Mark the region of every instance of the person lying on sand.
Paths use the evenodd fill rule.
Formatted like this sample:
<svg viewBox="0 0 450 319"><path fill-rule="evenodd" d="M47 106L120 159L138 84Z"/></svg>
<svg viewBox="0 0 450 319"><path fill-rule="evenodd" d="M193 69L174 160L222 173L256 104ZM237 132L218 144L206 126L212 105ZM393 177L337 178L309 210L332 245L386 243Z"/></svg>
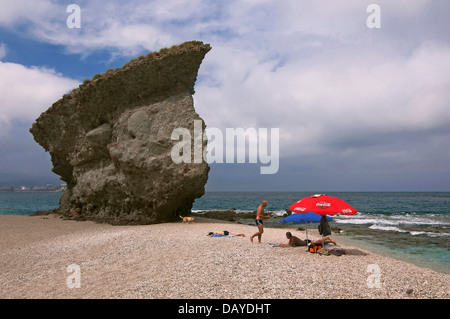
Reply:
<svg viewBox="0 0 450 319"><path fill-rule="evenodd" d="M214 232L209 232L207 236L211 236L215 234L221 235L224 236L240 236L245 237L245 234L243 233L231 233L228 231L212 231Z"/></svg>
<svg viewBox="0 0 450 319"><path fill-rule="evenodd" d="M287 244L282 244L278 245L281 247L294 246L307 246L307 241L301 240L301 239L297 237L292 235L291 232L287 232L286 235L287 239L289 239L289 243ZM336 241L335 241L328 236L324 238L324 242L325 244L330 243L334 243L332 244L336 245ZM321 239L314 242L312 243L314 244L322 244L322 240Z"/></svg>

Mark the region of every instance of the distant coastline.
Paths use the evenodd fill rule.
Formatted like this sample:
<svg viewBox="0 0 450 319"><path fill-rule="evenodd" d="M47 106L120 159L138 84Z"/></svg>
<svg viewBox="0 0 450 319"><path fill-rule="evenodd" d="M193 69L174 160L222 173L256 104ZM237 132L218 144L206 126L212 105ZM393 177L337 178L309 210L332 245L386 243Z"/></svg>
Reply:
<svg viewBox="0 0 450 319"><path fill-rule="evenodd" d="M61 189L55 190L49 190L45 189L41 190L19 190L15 189L11 190L5 189L0 189L0 192L13 192L20 193L37 192L62 192L65 190L59 190Z"/></svg>
<svg viewBox="0 0 450 319"><path fill-rule="evenodd" d="M0 192L62 192L67 189L67 185L65 184L59 184L61 185L57 185L37 186L29 186L31 187L22 186L18 188L12 187L14 186L8 187L4 187L0 188Z"/></svg>

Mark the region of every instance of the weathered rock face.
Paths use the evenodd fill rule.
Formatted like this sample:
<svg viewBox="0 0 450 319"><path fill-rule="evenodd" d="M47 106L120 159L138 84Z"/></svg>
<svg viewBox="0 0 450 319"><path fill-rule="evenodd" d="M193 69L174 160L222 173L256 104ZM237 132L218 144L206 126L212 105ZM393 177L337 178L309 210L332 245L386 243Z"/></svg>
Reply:
<svg viewBox="0 0 450 319"><path fill-rule="evenodd" d="M58 212L67 216L73 215L82 218L115 224L135 223L140 224L155 223L179 219L178 215L189 215L194 200L204 195L204 186L207 182L209 167L207 163L174 163L171 157L171 150L178 141L170 137L175 128L186 128L193 134L195 120L201 120L204 131L206 125L194 110L192 96L199 66L211 46L198 42L188 42L131 61L118 70L108 70L105 74L94 76L93 81L87 81L55 103L37 119L30 130L36 140L51 156L54 171L68 186L61 198Z"/></svg>

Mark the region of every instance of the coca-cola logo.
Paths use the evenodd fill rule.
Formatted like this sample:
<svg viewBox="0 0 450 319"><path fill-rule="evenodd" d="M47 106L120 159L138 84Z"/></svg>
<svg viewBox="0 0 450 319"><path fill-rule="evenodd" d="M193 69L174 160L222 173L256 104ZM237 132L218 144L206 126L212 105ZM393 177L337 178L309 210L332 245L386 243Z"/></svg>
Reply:
<svg viewBox="0 0 450 319"><path fill-rule="evenodd" d="M318 207L323 209L327 208L331 206L331 203L323 202L319 202L315 205Z"/></svg>
<svg viewBox="0 0 450 319"><path fill-rule="evenodd" d="M352 213L352 210L349 208L345 209L342 209L342 213L345 213L343 214L348 213Z"/></svg>
<svg viewBox="0 0 450 319"><path fill-rule="evenodd" d="M302 207L298 207L294 208L294 211L301 211L302 212L306 210L306 208Z"/></svg>

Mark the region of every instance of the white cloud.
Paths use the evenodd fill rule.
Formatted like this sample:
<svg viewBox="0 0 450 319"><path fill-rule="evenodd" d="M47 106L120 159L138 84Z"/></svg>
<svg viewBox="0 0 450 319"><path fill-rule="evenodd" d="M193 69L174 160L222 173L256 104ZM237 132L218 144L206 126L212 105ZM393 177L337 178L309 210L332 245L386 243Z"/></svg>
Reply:
<svg viewBox="0 0 450 319"><path fill-rule="evenodd" d="M121 55L128 56L134 56L145 51L152 51L190 40L196 40L194 33L206 31L196 26L206 21L218 5L215 1L190 0L189 2L182 0L158 0L150 2L137 0L130 0L124 5L123 1L112 0L107 2L83 1L78 2L81 12L81 28L69 29L66 24L66 19L72 14L66 12L68 2L56 1L50 2L43 0L30 1L24 0L3 0L0 16L0 25L14 30L16 26L20 25L21 35L44 42L64 46L67 52L87 55L97 50L109 50L113 56Z"/></svg>
<svg viewBox="0 0 450 319"><path fill-rule="evenodd" d="M11 125L14 121L27 122L31 125L37 117L49 107L65 93L79 85L78 81L67 78L50 69L34 67L28 68L20 64L0 62L0 135L6 134Z"/></svg>
<svg viewBox="0 0 450 319"><path fill-rule="evenodd" d="M205 60L202 71L205 79L196 86L196 108L209 126L222 128L231 127L279 127L284 148L282 156L324 152L333 141L351 145L354 136L360 134L371 135L432 130L450 125L450 111L448 107L450 80L447 72L450 68L450 46L437 42L427 42L416 49L410 56L396 55L379 55L368 50L360 52L361 56L357 59L349 59L348 55L329 53L313 59L296 60L274 69L276 61L260 62L258 54L221 46L213 48Z"/></svg>
<svg viewBox="0 0 450 319"><path fill-rule="evenodd" d="M294 1L202 1L162 0L147 2L130 0L125 7L121 1L96 2L80 1L82 24L81 30L68 29L65 24L68 14L65 9L67 3L42 1L4 0L0 16L3 25L11 27L28 20L28 34L45 42L64 45L68 51L85 54L97 49L109 49L114 54L135 55L144 50L153 50L186 40L197 39L212 43L213 49L207 56L200 70L201 80L196 86L199 113L213 126L285 126L285 136L300 136L304 140L317 139L329 132L332 119L350 127L354 123L376 131L382 129L397 130L409 127L426 128L447 121L446 110L442 105L447 96L444 89L447 78L438 64L446 65L448 52L446 46L431 43L418 47L414 42L408 47L417 49L408 56L396 50L397 38L391 39L388 31L382 28L376 37L364 25L368 14L365 8L374 1L344 0L338 2L318 0ZM430 4L430 0L408 1L391 1L379 0L383 21L416 17Z"/></svg>
<svg viewBox="0 0 450 319"><path fill-rule="evenodd" d="M358 33L366 27L366 21L371 12L367 12L367 7L371 4L376 3L381 9L381 18L403 19L409 17L414 17L422 11L432 0L420 0L416 1L400 0L393 1L387 0L342 0L338 1L320 0L307 0L305 1L284 1L279 5L284 7L285 15L280 16L280 21L286 30L321 35L346 35Z"/></svg>
<svg viewBox="0 0 450 319"><path fill-rule="evenodd" d="M104 49L112 51L114 55L135 56L145 51L153 51L165 46L169 46L172 42L172 37L163 33L150 25L142 24L122 25L112 21L106 28L93 32L72 30L68 29L61 32L52 33L44 29L34 31L35 36L49 43L61 45L65 46L67 51L71 53L76 53L84 55L88 55L94 51Z"/></svg>
<svg viewBox="0 0 450 319"><path fill-rule="evenodd" d="M18 23L30 22L37 26L49 19L53 19L54 16L57 15L59 10L54 10L59 6L52 2L45 0L2 0L0 14L0 26L12 26Z"/></svg>
<svg viewBox="0 0 450 319"><path fill-rule="evenodd" d="M12 28L18 25L30 37L50 43L65 46L69 52L87 54L95 50L110 49L114 54L135 55L145 50L154 50L188 40L204 40L228 44L230 39L234 39L233 44L254 49L269 50L276 53L282 51L284 46L304 48L306 38L310 45L322 46L324 41L334 41L351 43L361 36L361 31L366 29L367 6L374 1L349 0L335 1L313 0L299 1L295 0L277 1L262 0L258 1L238 0L223 1L188 0L159 0L151 1L129 0L125 6L123 1L111 0L107 2L95 1L78 1L81 11L81 29L67 29L66 20L70 13L65 12L69 3L64 1L26 0L3 0L0 15L0 25ZM394 1L380 0L376 2L382 7L382 19L402 19L416 16L429 4L431 0L418 0L413 2L404 0Z"/></svg>

